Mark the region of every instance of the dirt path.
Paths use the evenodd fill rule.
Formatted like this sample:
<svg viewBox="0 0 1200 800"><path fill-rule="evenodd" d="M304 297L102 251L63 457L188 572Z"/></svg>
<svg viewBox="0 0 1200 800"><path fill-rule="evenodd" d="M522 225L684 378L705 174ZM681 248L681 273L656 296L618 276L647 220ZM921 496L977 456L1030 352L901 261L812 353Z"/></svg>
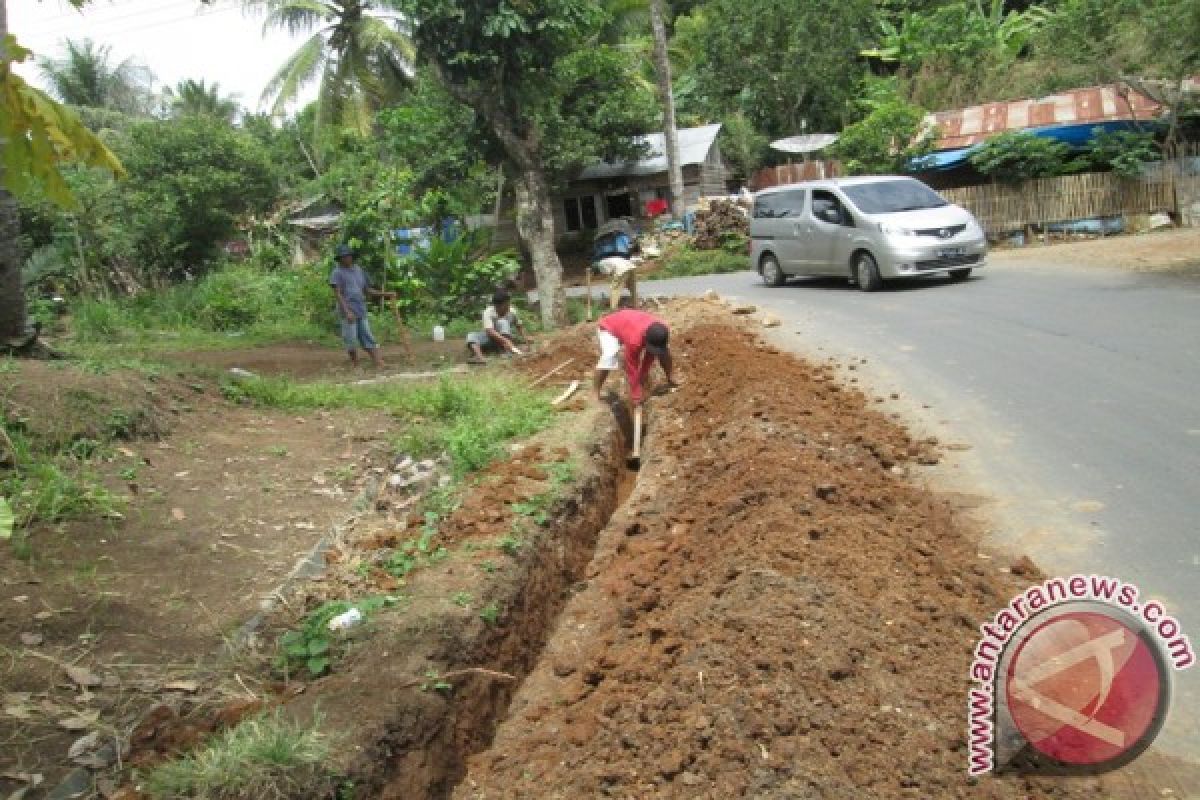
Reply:
<svg viewBox="0 0 1200 800"><path fill-rule="evenodd" d="M350 513L358 482L393 425L386 415L313 413L304 416L232 406L209 384L181 385L160 379L141 388L128 376L87 377L87 395L70 372L25 365L14 380L23 382L11 400L32 417L36 406L65 409L62 397L101 403L98 393L122 391L132 397L153 390L163 396L157 407L140 409L144 428L171 432L160 440L135 440L113 447L111 459L97 467L102 482L115 493L129 497L121 518L39 526L31 533L31 558L22 561L8 546L0 547L0 644L7 655L0 663L0 772L40 773L50 787L73 767L66 753L82 731L63 720L79 719L86 729L128 732L146 709L159 702L204 700L219 706L225 699L217 685L233 682L233 673L221 674L218 653L304 554ZM82 668L97 678L98 686L77 686L67 676L65 665ZM89 423L102 424L105 416L88 405ZM190 687L187 691L163 688L183 678ZM61 415L52 424L70 426Z"/></svg>
<svg viewBox="0 0 1200 800"><path fill-rule="evenodd" d="M948 502L916 486L907 475L936 459L929 443L915 443L857 393L836 387L831 369L804 364L722 324L700 323L674 346L687 383L683 391L654 401L646 458L634 493L600 536L597 554L489 749L473 758L454 798L620 798L1095 797L1097 780L965 779L964 700L976 627L1025 582L984 554Z"/></svg>
<svg viewBox="0 0 1200 800"><path fill-rule="evenodd" d="M273 345L239 350L210 350L173 352L165 356L171 361L221 370L240 368L260 375L271 376L285 375L297 379L316 379L347 380L374 375L373 370L365 358L358 368L349 364L344 353L335 347L315 344L294 343ZM458 339L436 342L414 338L408 350L397 344L383 344L380 351L389 371L437 368L466 361L467 351L462 341Z"/></svg>
<svg viewBox="0 0 1200 800"><path fill-rule="evenodd" d="M1056 242L1047 246L1035 245L1017 248L997 248L990 251L989 258L996 265L1052 262L1088 267L1117 268L1150 272L1185 271L1200 271L1200 228L1185 228L1138 235L1119 236L1071 242Z"/></svg>

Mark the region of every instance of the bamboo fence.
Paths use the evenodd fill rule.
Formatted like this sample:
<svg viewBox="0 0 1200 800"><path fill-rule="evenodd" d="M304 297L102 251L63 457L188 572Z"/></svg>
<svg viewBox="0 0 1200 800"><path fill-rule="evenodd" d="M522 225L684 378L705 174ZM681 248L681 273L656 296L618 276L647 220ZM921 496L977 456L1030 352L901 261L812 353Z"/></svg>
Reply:
<svg viewBox="0 0 1200 800"><path fill-rule="evenodd" d="M1092 173L1031 180L1016 186L991 184L940 191L946 199L971 211L990 236L1061 222L1125 215L1164 212L1176 213L1177 206L1174 175L1168 170L1150 179L1121 177L1111 173Z"/></svg>

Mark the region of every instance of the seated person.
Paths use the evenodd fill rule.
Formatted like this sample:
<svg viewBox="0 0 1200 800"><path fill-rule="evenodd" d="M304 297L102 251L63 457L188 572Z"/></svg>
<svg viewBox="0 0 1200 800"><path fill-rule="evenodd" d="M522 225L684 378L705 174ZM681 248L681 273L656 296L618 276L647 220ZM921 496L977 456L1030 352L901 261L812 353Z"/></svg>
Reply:
<svg viewBox="0 0 1200 800"><path fill-rule="evenodd" d="M483 352L522 354L516 345L517 342L523 342L526 338L525 330L515 310L511 308L510 295L504 291L497 291L493 296L491 305L486 308L482 315L483 331L470 333L467 337L467 345L471 353L469 364L484 364Z"/></svg>

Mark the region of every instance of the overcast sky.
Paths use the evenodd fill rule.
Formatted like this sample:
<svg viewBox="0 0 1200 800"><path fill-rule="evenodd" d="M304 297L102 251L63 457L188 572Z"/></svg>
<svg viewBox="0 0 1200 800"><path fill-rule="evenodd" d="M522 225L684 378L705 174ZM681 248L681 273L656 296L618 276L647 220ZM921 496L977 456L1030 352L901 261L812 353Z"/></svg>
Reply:
<svg viewBox="0 0 1200 800"><path fill-rule="evenodd" d="M220 0L206 7L197 0L93 0L81 11L74 10L66 0L7 0L9 31L37 55L60 56L62 40L88 38L111 47L115 64L130 57L150 68L156 77L156 87L172 86L182 79L204 79L209 83L218 82L223 93L237 94L242 105L257 111L262 90L275 71L307 37L293 37L275 30L263 37L261 16L247 16L235 0ZM44 88L37 70L26 65L20 71L26 79ZM315 96L315 86L306 92L308 100Z"/></svg>

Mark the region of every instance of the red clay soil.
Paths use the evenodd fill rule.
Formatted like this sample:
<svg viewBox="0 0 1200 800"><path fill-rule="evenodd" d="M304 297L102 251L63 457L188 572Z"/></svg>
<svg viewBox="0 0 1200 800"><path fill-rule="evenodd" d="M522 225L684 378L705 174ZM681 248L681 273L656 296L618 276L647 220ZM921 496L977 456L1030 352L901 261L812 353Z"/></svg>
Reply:
<svg viewBox="0 0 1200 800"><path fill-rule="evenodd" d="M915 443L856 392L839 388L828 369L802 363L731 327L702 322L677 337L676 358L686 382L681 391L651 400L646 449L638 485L602 535L584 587L569 601L538 665L519 691L489 750L472 757L454 798L623 798L1096 797L1097 780L994 778L967 782L964 731L968 667L977 627L1022 585L998 560L984 559L948 503L907 479L915 460L930 461L930 443Z"/></svg>

